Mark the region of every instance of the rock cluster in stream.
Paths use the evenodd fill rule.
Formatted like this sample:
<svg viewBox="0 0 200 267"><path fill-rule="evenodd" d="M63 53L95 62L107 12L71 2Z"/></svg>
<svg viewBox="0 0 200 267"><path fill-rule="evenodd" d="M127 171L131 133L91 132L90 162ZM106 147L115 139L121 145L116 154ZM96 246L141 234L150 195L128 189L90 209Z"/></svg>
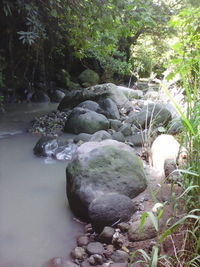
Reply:
<svg viewBox="0 0 200 267"><path fill-rule="evenodd" d="M145 247L144 248L147 253L151 251L152 247L155 242L156 232L149 219L147 219L144 225L144 229L140 234L139 229L139 221L135 221L132 218L129 222L125 223L119 223L114 227L108 226L104 227L102 231L98 234L96 233L91 224L85 224L84 231L83 235L78 236L76 242L77 246L72 249L71 254L71 261L66 261L59 257L49 261L47 267L73 267L77 266L84 267L90 267L94 266L101 267L128 267L128 263L130 262L130 258L134 250L136 250L142 243L144 246L144 240L148 239L145 243ZM142 212L141 211L141 207L143 202L149 199L142 199L137 204L138 213ZM133 262L132 261L130 267L141 266ZM52 264L53 260L56 261L60 264Z"/></svg>
<svg viewBox="0 0 200 267"><path fill-rule="evenodd" d="M97 85L79 90L72 91L65 95L58 107L58 111L54 112L35 120L31 132L37 132L54 136L39 140L34 149L34 153L39 156L51 156L58 159L66 159L69 153L68 148L73 150L67 163L66 174L67 184L66 188L69 205L76 216L92 223L86 226L84 235L77 238L77 246L71 252L73 262L66 261L60 258L55 258L50 261L48 267L71 267L78 266L83 267L98 266L126 267L129 261L132 251L140 248L141 242L145 242L142 247L146 246L146 251L150 252L157 233L152 225L151 221L147 218L143 227L143 231L140 234L140 218L137 213L144 209L134 200L148 187L141 158L149 156L151 143L156 136L166 131L167 127L171 128L173 115L169 105L153 100L141 99L147 91L135 90L108 83ZM74 134L72 142L60 142L55 136L61 135L62 131ZM165 169L171 173L171 163ZM147 155L143 154L142 147L146 149ZM60 151L59 157L55 156Z"/></svg>

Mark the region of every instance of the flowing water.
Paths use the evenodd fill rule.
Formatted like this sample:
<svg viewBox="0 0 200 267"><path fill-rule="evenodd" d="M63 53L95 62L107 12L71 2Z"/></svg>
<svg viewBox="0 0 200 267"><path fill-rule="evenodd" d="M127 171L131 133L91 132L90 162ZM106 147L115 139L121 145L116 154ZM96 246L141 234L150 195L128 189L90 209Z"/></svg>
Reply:
<svg viewBox="0 0 200 267"><path fill-rule="evenodd" d="M73 216L66 200L66 188L65 173L66 163L55 161L48 162L41 158L36 158L33 154L33 148L38 138L25 132L28 121L36 115L41 114L54 108L56 105L19 104L8 107L8 113L0 117L0 267L43 267L48 260L55 256L61 256L68 257L70 251L75 245L75 237L80 234L82 230L82 226L73 220Z"/></svg>

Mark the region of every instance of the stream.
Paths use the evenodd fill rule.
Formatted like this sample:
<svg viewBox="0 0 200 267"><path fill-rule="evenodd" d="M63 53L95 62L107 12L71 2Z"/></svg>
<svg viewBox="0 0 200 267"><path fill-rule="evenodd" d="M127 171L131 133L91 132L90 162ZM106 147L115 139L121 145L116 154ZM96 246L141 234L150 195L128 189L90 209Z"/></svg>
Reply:
<svg viewBox="0 0 200 267"><path fill-rule="evenodd" d="M75 238L82 233L82 226L74 220L66 199L66 181L65 174L66 162L48 161L44 159L35 157L33 153L33 148L39 137L27 133L28 124L33 117L43 114L56 108L56 104L29 104L15 104L7 107L7 113L0 115L0 267L43 267L50 258L57 256L62 256L69 259L69 253L75 245Z"/></svg>

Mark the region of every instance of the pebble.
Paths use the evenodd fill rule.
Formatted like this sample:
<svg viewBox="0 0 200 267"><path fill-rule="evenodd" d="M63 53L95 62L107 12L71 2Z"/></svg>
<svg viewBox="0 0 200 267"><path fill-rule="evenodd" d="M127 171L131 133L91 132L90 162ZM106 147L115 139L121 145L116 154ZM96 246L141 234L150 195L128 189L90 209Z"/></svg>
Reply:
<svg viewBox="0 0 200 267"><path fill-rule="evenodd" d="M127 232L129 228L129 224L124 222L120 223L116 226L120 229L121 232Z"/></svg>
<svg viewBox="0 0 200 267"><path fill-rule="evenodd" d="M87 245L86 250L89 255L98 254L102 255L104 251L103 245L99 242L92 242Z"/></svg>
<svg viewBox="0 0 200 267"><path fill-rule="evenodd" d="M88 233L93 233L94 231L91 224L87 224L86 226L85 224L85 232Z"/></svg>
<svg viewBox="0 0 200 267"><path fill-rule="evenodd" d="M77 245L80 247L87 246L89 242L89 237L84 235L83 236L79 236L77 239Z"/></svg>
<svg viewBox="0 0 200 267"><path fill-rule="evenodd" d="M104 254L106 258L110 258L114 251L114 246L110 244L108 246L107 244L106 250L105 248Z"/></svg>
<svg viewBox="0 0 200 267"><path fill-rule="evenodd" d="M129 257L128 253L125 252L121 250L116 250L113 254L111 258L114 262L118 263L122 263L126 262L124 263L128 262Z"/></svg>
<svg viewBox="0 0 200 267"><path fill-rule="evenodd" d="M128 267L128 264L126 263L114 263L109 266L111 267Z"/></svg>
<svg viewBox="0 0 200 267"><path fill-rule="evenodd" d="M114 228L107 226L105 227L104 228L102 232L101 232L99 236L99 240L103 243L109 244L110 242L111 244L112 238L115 232Z"/></svg>
<svg viewBox="0 0 200 267"><path fill-rule="evenodd" d="M124 235L120 234L120 230L118 229L116 229L114 236L113 234L112 244L113 244L115 248L120 249L123 245L123 240L124 242L123 237L123 236Z"/></svg>
<svg viewBox="0 0 200 267"><path fill-rule="evenodd" d="M98 254L93 254L95 255L91 255L88 260L91 265L94 265L103 264L103 257L102 256Z"/></svg>
<svg viewBox="0 0 200 267"><path fill-rule="evenodd" d="M74 248L71 252L71 255L73 259L83 260L85 259L87 255L84 248L80 247L78 247Z"/></svg>

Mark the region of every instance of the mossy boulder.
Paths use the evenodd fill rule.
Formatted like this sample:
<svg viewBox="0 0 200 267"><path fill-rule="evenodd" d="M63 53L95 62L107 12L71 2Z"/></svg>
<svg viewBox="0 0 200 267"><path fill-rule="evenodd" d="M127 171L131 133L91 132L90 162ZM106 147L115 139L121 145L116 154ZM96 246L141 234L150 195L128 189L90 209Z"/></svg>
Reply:
<svg viewBox="0 0 200 267"><path fill-rule="evenodd" d="M83 87L87 87L98 84L100 80L99 76L95 71L88 69L85 70L80 74L78 78L80 82Z"/></svg>
<svg viewBox="0 0 200 267"><path fill-rule="evenodd" d="M70 207L77 216L84 219L89 219L88 212L88 208L90 204L95 198L108 193L118 193L133 198L142 192L147 186L142 162L136 155L134 150L126 144L112 140L106 140L99 142L88 142L80 146L77 151L76 156L66 169L67 187L67 195Z"/></svg>
<svg viewBox="0 0 200 267"><path fill-rule="evenodd" d="M105 130L109 128L109 122L107 118L103 115L87 109L77 107L73 109L73 110L69 116L65 124L64 131L67 132L76 133L74 134L85 133L92 134L100 130Z"/></svg>

